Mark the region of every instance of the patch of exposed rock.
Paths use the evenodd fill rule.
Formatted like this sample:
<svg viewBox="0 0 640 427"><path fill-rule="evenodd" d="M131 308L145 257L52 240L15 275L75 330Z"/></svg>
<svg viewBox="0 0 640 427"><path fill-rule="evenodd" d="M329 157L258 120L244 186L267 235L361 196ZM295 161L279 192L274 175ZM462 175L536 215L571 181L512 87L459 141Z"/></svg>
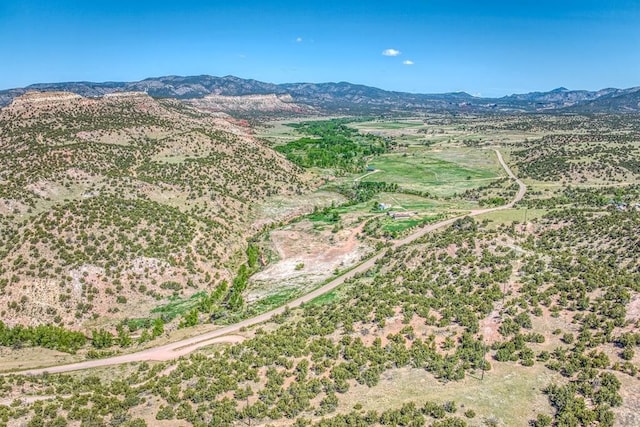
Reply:
<svg viewBox="0 0 640 427"><path fill-rule="evenodd" d="M195 99L188 101L188 103L202 110L213 112L229 112L252 113L280 113L311 114L316 110L309 106L295 103L293 98L289 95L278 95L274 94L262 95L230 96L215 95L207 95L201 99Z"/></svg>

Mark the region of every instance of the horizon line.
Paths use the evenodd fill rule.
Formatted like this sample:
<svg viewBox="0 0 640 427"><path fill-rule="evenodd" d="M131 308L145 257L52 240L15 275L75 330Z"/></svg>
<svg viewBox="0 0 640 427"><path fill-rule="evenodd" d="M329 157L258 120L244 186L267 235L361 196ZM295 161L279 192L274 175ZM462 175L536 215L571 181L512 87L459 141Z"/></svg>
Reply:
<svg viewBox="0 0 640 427"><path fill-rule="evenodd" d="M306 81L275 83L251 78L245 78L230 74L222 76L218 76L210 74L196 74L190 75L168 74L167 75L153 76L148 77L138 80L105 80L101 81L89 80L71 80L55 82L38 82L29 84L25 86L19 86L0 89L0 92L4 92L27 89L40 85L91 84L97 85L112 84L124 84L139 83L150 80L173 78L209 77L221 79L233 78L280 86L298 84L313 84L317 85L326 84L347 84L355 86L362 86L394 93L403 93L417 95L435 95L458 94L465 94L471 97L481 99L496 99L510 96L537 93L548 93L556 91L579 92L577 91L595 92L612 89L621 90L626 90L640 88L640 85L621 88L612 86L602 87L598 89L569 89L562 85L549 90L539 90L521 91L515 90L500 96L483 96L481 92L469 90L454 90L442 92L423 92L403 91L386 89L361 83L355 83L344 80L342 81L328 81L320 82Z"/></svg>

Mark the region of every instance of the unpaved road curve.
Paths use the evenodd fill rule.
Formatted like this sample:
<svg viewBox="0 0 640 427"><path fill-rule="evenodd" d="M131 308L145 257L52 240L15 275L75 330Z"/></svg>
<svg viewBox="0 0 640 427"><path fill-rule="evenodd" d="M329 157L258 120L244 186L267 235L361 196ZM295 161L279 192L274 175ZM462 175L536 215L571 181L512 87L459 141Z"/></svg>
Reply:
<svg viewBox="0 0 640 427"><path fill-rule="evenodd" d="M353 182L356 183L366 177L379 172L382 172L382 170L378 169L376 169L361 176L354 179Z"/></svg>
<svg viewBox="0 0 640 427"><path fill-rule="evenodd" d="M283 313L287 307L292 308L297 307L314 299L332 290L341 285L347 280L372 268L379 259L387 252L383 250L354 268L317 289L280 307L252 318L218 329L189 338L138 352L96 360L85 361L76 363L22 371L12 372L16 374L31 375L36 375L44 373L59 373L135 362L150 361L164 361L178 358L204 346L216 343L233 343L241 341L242 337L235 335L230 335L238 332L243 328L265 322L275 315ZM465 216L476 216L487 213L511 208L523 197L527 189L525 184L516 177L504 161L500 152L495 150L499 162L509 177L516 181L519 187L519 191L511 202L499 207L475 210ZM458 216L426 226L402 239L395 241L392 247L397 248L407 244L433 231L447 226L463 216Z"/></svg>

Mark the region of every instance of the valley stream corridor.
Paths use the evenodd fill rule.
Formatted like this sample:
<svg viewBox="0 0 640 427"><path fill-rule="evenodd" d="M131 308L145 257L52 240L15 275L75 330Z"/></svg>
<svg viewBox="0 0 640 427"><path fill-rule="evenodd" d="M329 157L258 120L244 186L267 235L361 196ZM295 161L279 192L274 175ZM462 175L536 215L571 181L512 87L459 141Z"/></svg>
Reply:
<svg viewBox="0 0 640 427"><path fill-rule="evenodd" d="M337 277L321 287L282 306L254 317L246 319L234 324L178 341L146 349L138 352L100 359L28 370L7 372L3 375L13 374L36 375L47 373L51 374L137 362L152 361L165 361L175 359L190 353L200 348L217 343L233 343L241 341L242 337L233 334L238 332L242 329L268 321L275 315L281 314L288 308L298 307L330 291L343 284L346 280L366 271L372 268L378 260L384 256L387 250L383 249L352 269ZM476 216L492 212L511 208L522 199L528 189L520 179L516 177L504 161L500 152L496 148L495 153L500 164L508 176L518 184L519 189L513 200L506 204L498 207L474 210L467 214L451 218L425 226L408 236L393 242L392 248L397 248L410 243L426 234L447 226L465 216Z"/></svg>

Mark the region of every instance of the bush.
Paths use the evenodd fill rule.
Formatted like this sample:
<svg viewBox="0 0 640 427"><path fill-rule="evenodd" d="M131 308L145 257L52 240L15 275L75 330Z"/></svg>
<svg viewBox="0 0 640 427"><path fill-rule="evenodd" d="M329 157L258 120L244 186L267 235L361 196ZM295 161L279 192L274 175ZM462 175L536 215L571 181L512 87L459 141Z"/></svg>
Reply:
<svg viewBox="0 0 640 427"><path fill-rule="evenodd" d="M109 348L113 343L113 336L110 332L103 329L98 330L92 330L92 344L96 349Z"/></svg>
<svg viewBox="0 0 640 427"><path fill-rule="evenodd" d="M530 423L532 427L548 427L552 425L552 419L550 416L543 414L538 414L536 420L534 420Z"/></svg>
<svg viewBox="0 0 640 427"><path fill-rule="evenodd" d="M629 360L633 359L633 358L635 354L634 350L631 348L625 348L620 354L621 358L628 361Z"/></svg>
<svg viewBox="0 0 640 427"><path fill-rule="evenodd" d="M161 405L156 417L157 420L170 420L174 418L175 416L174 410L171 406L167 406Z"/></svg>
<svg viewBox="0 0 640 427"><path fill-rule="evenodd" d="M173 281L167 281L160 284L160 288L162 289L169 290L178 291L182 289L183 288L181 284L177 282Z"/></svg>

